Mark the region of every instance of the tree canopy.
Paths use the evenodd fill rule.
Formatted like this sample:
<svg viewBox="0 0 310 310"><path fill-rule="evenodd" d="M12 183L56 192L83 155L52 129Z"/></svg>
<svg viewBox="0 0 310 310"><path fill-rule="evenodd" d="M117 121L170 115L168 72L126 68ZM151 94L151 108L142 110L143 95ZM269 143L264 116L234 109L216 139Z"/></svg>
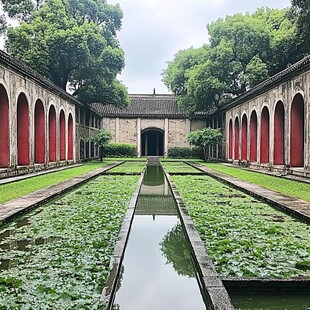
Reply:
<svg viewBox="0 0 310 310"><path fill-rule="evenodd" d="M300 40L302 44L303 47L306 48L307 53L309 53L310 44L309 40L310 32L310 0L292 0L292 4L293 10L298 19L297 22L298 28L298 32L300 36Z"/></svg>
<svg viewBox="0 0 310 310"><path fill-rule="evenodd" d="M209 146L210 146L220 143L222 136L220 129L214 129L210 127L208 127L201 130L192 131L188 136L187 139L189 142L195 146L200 147L203 151L204 157L204 161L207 161L208 157L208 150Z"/></svg>
<svg viewBox="0 0 310 310"><path fill-rule="evenodd" d="M178 104L186 111L191 114L197 111L207 111L211 107L216 107L239 95L301 58L300 46L296 32L296 19L289 9L278 10L260 8L252 14L237 14L218 19L207 26L210 38L210 42L199 49L191 48L179 51L163 72L163 81L171 91L177 95Z"/></svg>
<svg viewBox="0 0 310 310"><path fill-rule="evenodd" d="M117 30L120 30L123 13L118 5L110 5L104 0L47 0L43 3L39 0L35 2L28 0L17 1L13 0L2 0L4 8L8 15L21 21L20 25L16 27L9 27L8 32L7 48L9 53L21 60L65 90L68 90L81 101L111 103L120 106L128 106L129 100L126 87L115 79L124 67L124 54L119 45L116 35Z"/></svg>

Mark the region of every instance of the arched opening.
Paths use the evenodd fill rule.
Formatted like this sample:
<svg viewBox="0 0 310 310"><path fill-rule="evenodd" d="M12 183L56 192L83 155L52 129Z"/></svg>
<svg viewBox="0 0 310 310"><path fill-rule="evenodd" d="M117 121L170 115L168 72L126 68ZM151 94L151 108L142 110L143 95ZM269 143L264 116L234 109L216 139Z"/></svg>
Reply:
<svg viewBox="0 0 310 310"><path fill-rule="evenodd" d="M257 115L255 111L254 110L251 114L250 121L250 161L252 162L256 162L257 160Z"/></svg>
<svg viewBox="0 0 310 310"><path fill-rule="evenodd" d="M81 160L84 159L84 141L82 138L80 141L80 158Z"/></svg>
<svg viewBox="0 0 310 310"><path fill-rule="evenodd" d="M49 110L49 161L51 162L55 162L56 160L56 111L54 106L52 104Z"/></svg>
<svg viewBox="0 0 310 310"><path fill-rule="evenodd" d="M90 149L91 155L90 157L93 158L95 155L95 147L94 142L92 142L90 143L90 147L91 151Z"/></svg>
<svg viewBox="0 0 310 310"><path fill-rule="evenodd" d="M149 128L142 131L141 140L141 144L142 156L163 156L164 154L164 131L159 129L151 128Z"/></svg>
<svg viewBox="0 0 310 310"><path fill-rule="evenodd" d="M234 127L234 159L237 160L239 159L239 121L237 117L236 116Z"/></svg>
<svg viewBox="0 0 310 310"><path fill-rule="evenodd" d="M68 160L73 160L73 119L71 113L69 114L68 123Z"/></svg>
<svg viewBox="0 0 310 310"><path fill-rule="evenodd" d="M274 164L277 165L283 165L284 163L284 119L285 121L284 106L283 104L280 100L276 105L274 119Z"/></svg>
<svg viewBox="0 0 310 310"><path fill-rule="evenodd" d="M60 113L59 125L60 135L59 137L60 141L60 160L62 161L66 159L66 136L65 119L65 115L63 110L61 110Z"/></svg>
<svg viewBox="0 0 310 310"><path fill-rule="evenodd" d="M290 139L290 163L292 167L303 167L304 163L304 106L304 102L303 97L298 93L294 98L292 103L291 110L291 116Z"/></svg>
<svg viewBox="0 0 310 310"><path fill-rule="evenodd" d="M35 162L38 163L44 163L45 161L45 120L44 109L43 104L41 100L37 100L36 104L35 105Z"/></svg>
<svg viewBox="0 0 310 310"><path fill-rule="evenodd" d="M7 168L9 165L10 148L9 139L9 105L7 93L3 85L0 85L0 168Z"/></svg>
<svg viewBox="0 0 310 310"><path fill-rule="evenodd" d="M262 111L261 120L261 136L260 143L261 141L260 152L260 162L263 163L268 163L269 161L269 142L270 136L269 132L270 124L269 120L270 120L268 107L264 107Z"/></svg>
<svg viewBox="0 0 310 310"><path fill-rule="evenodd" d="M86 148L85 153L85 158L88 159L89 157L89 145L90 145L88 141L86 141L86 143L85 150Z"/></svg>
<svg viewBox="0 0 310 310"><path fill-rule="evenodd" d="M18 161L17 159L18 165L29 165L30 161L29 152L29 108L27 99L24 93L21 93L18 98L17 105L17 139Z"/></svg>
<svg viewBox="0 0 310 310"><path fill-rule="evenodd" d="M245 115L243 115L242 120L242 136L241 153L241 160L247 160L247 122L247 116Z"/></svg>
<svg viewBox="0 0 310 310"><path fill-rule="evenodd" d="M229 143L228 158L231 159L232 159L232 153L233 139L233 135L232 120L230 120L229 123Z"/></svg>

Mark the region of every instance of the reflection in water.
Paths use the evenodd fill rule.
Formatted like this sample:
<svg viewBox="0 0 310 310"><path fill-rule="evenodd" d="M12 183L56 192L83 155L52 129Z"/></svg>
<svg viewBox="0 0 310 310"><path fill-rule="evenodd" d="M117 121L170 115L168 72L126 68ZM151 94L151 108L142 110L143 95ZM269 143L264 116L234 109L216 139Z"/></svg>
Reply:
<svg viewBox="0 0 310 310"><path fill-rule="evenodd" d="M182 231L182 227L178 218L176 206L162 171L160 167L147 167L146 178L143 183L140 193L123 263L124 271L120 287L116 294L114 309L125 310L129 309L140 310L169 310L176 309L181 310L190 309L201 310L206 309L193 271L190 267L191 261L190 253L183 241L187 242ZM168 260L172 264L167 264Z"/></svg>
<svg viewBox="0 0 310 310"><path fill-rule="evenodd" d="M191 254L184 234L183 229L180 223L178 223L165 235L160 244L161 246L161 250L167 260L167 263L171 263L174 269L178 274L183 276L194 277L195 273L191 259Z"/></svg>

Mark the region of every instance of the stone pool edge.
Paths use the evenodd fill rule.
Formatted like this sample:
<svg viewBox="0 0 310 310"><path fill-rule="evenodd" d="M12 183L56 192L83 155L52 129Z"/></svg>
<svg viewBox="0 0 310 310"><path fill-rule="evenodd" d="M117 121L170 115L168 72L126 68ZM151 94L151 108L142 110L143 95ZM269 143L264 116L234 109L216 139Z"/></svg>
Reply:
<svg viewBox="0 0 310 310"><path fill-rule="evenodd" d="M180 215L180 219L185 230L185 233L193 252L193 259L198 271L199 279L201 285L207 295L212 308L210 309L219 310L230 310L234 309L231 300L219 274L217 273L214 265L205 248L205 246L198 233L183 201L173 182L171 181L169 173L164 169L163 169L170 187Z"/></svg>
<svg viewBox="0 0 310 310"><path fill-rule="evenodd" d="M81 175L51 186L39 190L28 194L18 198L0 204L0 226L4 225L12 221L18 217L34 209L40 205L49 201L93 179L111 169L120 165L125 161L121 161L116 163L95 169Z"/></svg>
<svg viewBox="0 0 310 310"><path fill-rule="evenodd" d="M100 304L104 305L106 310L111 310L113 306L114 299L116 294L119 275L120 274L123 260L133 220L136 206L138 198L141 188L145 172L146 165L145 165L138 183L134 193L127 208L118 237L112 256L110 261L110 265L109 269L110 271L101 294L100 300Z"/></svg>
<svg viewBox="0 0 310 310"><path fill-rule="evenodd" d="M279 210L288 214L310 225L310 203L300 199L282 194L278 192L264 188L260 186L217 171L213 170L210 168L195 163L185 162L189 165L195 168L209 176L214 178L219 181L227 184L247 194L266 202Z"/></svg>

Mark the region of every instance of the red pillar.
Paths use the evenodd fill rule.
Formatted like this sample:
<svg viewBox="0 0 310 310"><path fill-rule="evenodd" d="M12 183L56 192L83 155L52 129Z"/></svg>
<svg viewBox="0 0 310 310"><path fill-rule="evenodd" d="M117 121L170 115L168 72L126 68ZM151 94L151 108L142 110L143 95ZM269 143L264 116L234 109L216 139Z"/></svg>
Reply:
<svg viewBox="0 0 310 310"><path fill-rule="evenodd" d="M267 107L264 107L262 112L261 119L261 137L260 142L261 140L260 155L260 162L263 163L268 163L269 161L269 129L270 125L269 124L269 111Z"/></svg>
<svg viewBox="0 0 310 310"><path fill-rule="evenodd" d="M232 159L232 153L233 139L233 135L232 120L230 120L229 123L229 143L228 158L231 159Z"/></svg>
<svg viewBox="0 0 310 310"><path fill-rule="evenodd" d="M73 158L73 119L71 114L69 114L68 123L68 160L72 160Z"/></svg>
<svg viewBox="0 0 310 310"><path fill-rule="evenodd" d="M250 161L252 162L256 162L257 160L257 115L255 111L253 111L250 118Z"/></svg>
<svg viewBox="0 0 310 310"><path fill-rule="evenodd" d="M65 160L66 158L66 140L65 121L65 115L63 110L61 110L60 115L60 121L59 119L60 124L59 129L60 127L60 138L59 136L60 142L60 160Z"/></svg>
<svg viewBox="0 0 310 310"><path fill-rule="evenodd" d="M45 121L44 108L42 103L39 99L36 103L35 108L35 162L38 163L44 163L45 161Z"/></svg>
<svg viewBox="0 0 310 310"><path fill-rule="evenodd" d="M290 163L292 167L303 167L304 163L304 101L302 96L299 94L294 97L294 99L291 108L291 119L290 142L290 155L291 163Z"/></svg>
<svg viewBox="0 0 310 310"><path fill-rule="evenodd" d="M242 136L241 153L241 159L243 160L247 160L247 117L245 114L242 119Z"/></svg>
<svg viewBox="0 0 310 310"><path fill-rule="evenodd" d="M239 159L239 123L238 118L235 119L234 132L234 159L237 160Z"/></svg>
<svg viewBox="0 0 310 310"><path fill-rule="evenodd" d="M56 160L56 114L55 107L52 105L49 110L49 161L51 162L55 162Z"/></svg>
<svg viewBox="0 0 310 310"><path fill-rule="evenodd" d="M23 93L19 95L17 103L17 135L18 165L29 165L30 161L29 154L29 109L27 100L25 95Z"/></svg>
<svg viewBox="0 0 310 310"><path fill-rule="evenodd" d="M277 165L283 165L284 163L284 109L283 102L279 101L276 106L274 120L274 164Z"/></svg>
<svg viewBox="0 0 310 310"><path fill-rule="evenodd" d="M0 168L7 168L9 165L9 156L10 152L9 137L9 107L7 94L5 89L1 84L0 87Z"/></svg>

